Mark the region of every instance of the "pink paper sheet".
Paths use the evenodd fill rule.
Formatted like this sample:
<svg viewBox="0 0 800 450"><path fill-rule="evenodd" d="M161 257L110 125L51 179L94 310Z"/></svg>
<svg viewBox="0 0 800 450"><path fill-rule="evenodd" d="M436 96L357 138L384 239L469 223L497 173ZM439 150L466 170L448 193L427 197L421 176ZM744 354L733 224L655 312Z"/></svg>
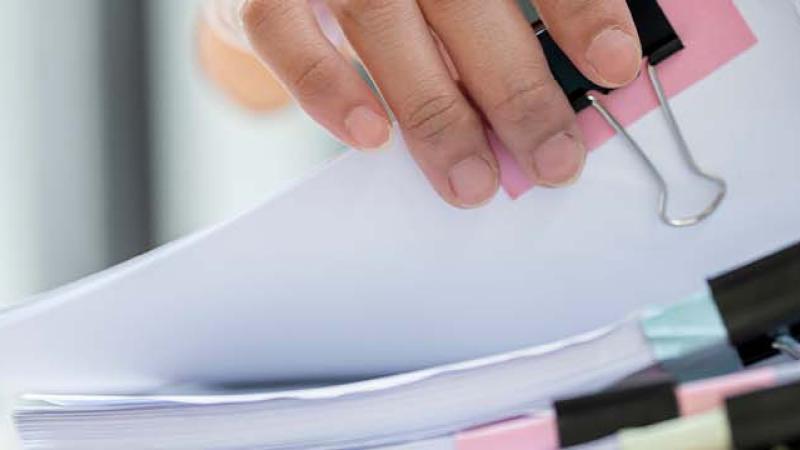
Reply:
<svg viewBox="0 0 800 450"><path fill-rule="evenodd" d="M660 0L660 4L683 41L686 48L658 65L659 74L668 96L672 97L704 78L755 44L756 38L731 0ZM633 84L613 92L602 100L609 110L627 127L658 106L658 102L645 71ZM525 176L509 152L492 136L491 141L500 164L502 185L512 198L517 198L534 186ZM587 109L578 114L578 123L584 134L587 146L591 151L610 139L615 133L594 110Z"/></svg>
<svg viewBox="0 0 800 450"><path fill-rule="evenodd" d="M540 416L520 418L460 433L456 437L456 450L488 450L492 449L503 450L550 450L559 448L556 418L551 412Z"/></svg>
<svg viewBox="0 0 800 450"><path fill-rule="evenodd" d="M741 394L771 387L777 384L776 374L771 368L753 370L732 375L694 383L679 387L676 392L681 415L686 416L704 413L718 407L722 406L727 398Z"/></svg>

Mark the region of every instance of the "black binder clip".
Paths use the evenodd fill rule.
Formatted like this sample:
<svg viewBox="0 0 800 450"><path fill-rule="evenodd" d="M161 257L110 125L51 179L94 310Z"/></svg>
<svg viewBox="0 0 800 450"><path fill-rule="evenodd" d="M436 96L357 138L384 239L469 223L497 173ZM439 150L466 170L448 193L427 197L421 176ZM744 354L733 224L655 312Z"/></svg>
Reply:
<svg viewBox="0 0 800 450"><path fill-rule="evenodd" d="M708 281L715 302L728 333L729 342L735 347L743 363L749 365L782 353L793 359L800 359L800 343L796 340L800 334L800 243L782 251L712 279Z"/></svg>
<svg viewBox="0 0 800 450"><path fill-rule="evenodd" d="M574 446L593 441L609 436L625 428L642 427L678 417L679 413L678 402L675 393L675 385L670 379L662 378L629 386L616 388L603 392L555 402L554 407L557 419L559 439L561 447Z"/></svg>
<svg viewBox="0 0 800 450"><path fill-rule="evenodd" d="M726 411L731 433L733 448L744 450L792 449L800 448L800 383L793 383L726 399Z"/></svg>
<svg viewBox="0 0 800 450"><path fill-rule="evenodd" d="M655 164L638 143L593 93L598 92L605 94L611 90L598 86L584 77L561 50L546 30L539 24L533 24L547 58L554 77L566 94L576 112L592 106L626 141L629 146L639 155L657 182L660 190L659 201L659 214L663 222L674 227L684 227L696 225L712 215L722 202L727 192L727 185L725 180L704 170L694 157L674 115L657 72L656 66L685 47L681 40L658 4L656 0L628 0L628 4L638 31L644 56L647 60L647 73L669 127L689 167L696 175L709 181L717 187L718 193L705 209L695 215L684 217L671 217L668 211L669 189L665 179Z"/></svg>

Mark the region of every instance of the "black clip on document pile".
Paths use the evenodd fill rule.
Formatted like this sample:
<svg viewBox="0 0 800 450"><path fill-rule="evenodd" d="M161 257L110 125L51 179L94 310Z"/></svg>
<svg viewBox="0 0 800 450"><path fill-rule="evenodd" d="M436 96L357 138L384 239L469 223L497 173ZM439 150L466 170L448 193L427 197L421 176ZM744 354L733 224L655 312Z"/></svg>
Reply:
<svg viewBox="0 0 800 450"><path fill-rule="evenodd" d="M661 380L649 381L635 385L558 401L554 405L557 419L559 440L562 447L571 447L597 440L613 434L622 429L646 426L679 417L679 407L675 392L675 383L667 378Z"/></svg>
<svg viewBox="0 0 800 450"><path fill-rule="evenodd" d="M712 279L708 282L716 305L727 331L729 341L736 349L742 362L746 365L754 364L781 353L795 359L800 359L800 344L796 339L800 334L800 243L777 253Z"/></svg>
<svg viewBox="0 0 800 450"><path fill-rule="evenodd" d="M675 385L667 381L646 384L638 387L586 396L557 402L556 407L559 438L562 447L575 446L601 439L626 429L648 426L680 417ZM725 411L732 442L732 448L744 450L800 449L800 383L795 382L731 397L725 400Z"/></svg>
<svg viewBox="0 0 800 450"><path fill-rule="evenodd" d="M800 448L800 383L792 383L727 399L725 408L734 448L743 450L794 449Z"/></svg>
<svg viewBox="0 0 800 450"><path fill-rule="evenodd" d="M734 347L742 364L751 365L780 354L800 360L800 345L795 338L800 335L800 243L790 247L708 281L714 301L727 331L729 343ZM632 385L622 385L603 392L557 401L555 407L560 441L564 447L586 443L611 435L622 429L644 426L679 417L679 410L673 378L676 374L668 373L654 379L641 380ZM729 403L729 415L732 422L746 425L732 427L734 434L739 433L738 442L772 442L768 431L747 420L752 411L774 406L773 398L782 403L782 398L774 393L758 394L743 397ZM778 388L769 392L790 392L794 403L788 402L794 415L783 430L800 440L800 384L790 388Z"/></svg>
<svg viewBox="0 0 800 450"><path fill-rule="evenodd" d="M595 84L582 75L558 46L548 32L540 23L533 24L538 36L555 79L560 85L576 112L591 106L625 139L627 143L641 158L659 185L659 213L663 222L674 227L683 227L695 225L712 215L721 203L727 192L727 184L723 179L707 172L696 161L682 133L669 103L657 71L656 66L684 48L683 43L658 4L656 0L627 0L640 38L644 57L647 61L647 72L669 126L689 167L696 175L713 183L718 188L718 193L710 204L700 213L685 217L671 217L668 212L669 190L665 179L653 161L624 127L593 93L598 92L606 95L611 90Z"/></svg>

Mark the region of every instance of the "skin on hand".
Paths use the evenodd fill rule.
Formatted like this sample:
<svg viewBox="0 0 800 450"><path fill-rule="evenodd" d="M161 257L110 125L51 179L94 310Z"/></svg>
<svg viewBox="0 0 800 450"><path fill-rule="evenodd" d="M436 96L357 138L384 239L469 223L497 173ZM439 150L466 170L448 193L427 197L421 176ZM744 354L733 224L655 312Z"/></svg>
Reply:
<svg viewBox="0 0 800 450"><path fill-rule="evenodd" d="M489 123L533 182L554 187L569 184L579 176L587 156L573 110L549 70L540 45L514 0L327 0L327 4L396 117L415 160L440 195L456 207L476 207L491 199L499 187L499 168L487 140L485 122ZM245 31L257 56L266 63L302 106L315 119L345 143L357 148L371 149L383 146L391 138L390 120L381 103L352 66L324 36L306 0L247 0L241 9ZM642 58L639 40L625 0L534 0L535 5L557 43L586 76L601 86L621 87L637 77Z"/></svg>

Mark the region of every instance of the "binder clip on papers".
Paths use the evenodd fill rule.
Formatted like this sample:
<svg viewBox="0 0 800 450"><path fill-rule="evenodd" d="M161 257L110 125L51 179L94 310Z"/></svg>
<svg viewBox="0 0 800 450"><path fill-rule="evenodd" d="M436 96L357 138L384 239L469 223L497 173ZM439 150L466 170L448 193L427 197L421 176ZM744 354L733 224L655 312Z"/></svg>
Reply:
<svg viewBox="0 0 800 450"><path fill-rule="evenodd" d="M672 111L666 94L658 75L657 65L683 49L684 45L656 0L628 0L628 4L641 41L643 53L647 61L646 68L649 79L658 99L664 116L684 159L694 174L713 183L717 190L717 194L704 210L694 215L683 217L674 217L669 214L669 189L666 181L654 162L625 128L603 104L594 93L608 94L611 90L597 85L585 78L561 50L540 22L533 25L546 55L554 77L564 91L576 113L588 107L595 109L612 128L624 138L626 142L642 160L658 184L659 190L659 215L663 222L672 227L684 227L696 225L712 215L722 202L727 192L727 185L725 180L704 170L695 159Z"/></svg>
<svg viewBox="0 0 800 450"><path fill-rule="evenodd" d="M726 399L725 407L731 436L732 447L738 449L795 449L800 447L800 383L795 382Z"/></svg>
<svg viewBox="0 0 800 450"><path fill-rule="evenodd" d="M730 343L735 347L744 365L754 364L781 353L793 359L800 359L800 344L796 341L800 333L800 243L772 255L707 281L715 302L726 328Z"/></svg>

